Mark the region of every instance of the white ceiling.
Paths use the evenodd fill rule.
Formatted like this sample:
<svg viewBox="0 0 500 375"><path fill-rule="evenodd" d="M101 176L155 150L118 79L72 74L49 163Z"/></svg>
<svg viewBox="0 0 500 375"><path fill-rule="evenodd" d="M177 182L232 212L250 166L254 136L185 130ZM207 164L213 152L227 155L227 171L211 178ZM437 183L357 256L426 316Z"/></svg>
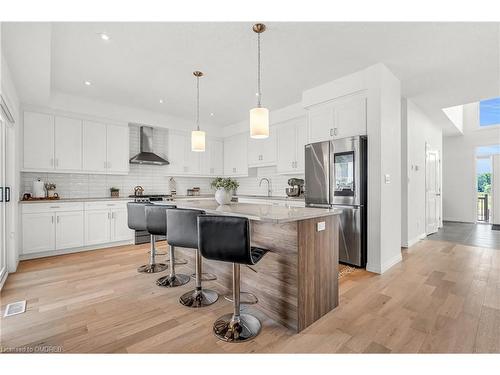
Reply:
<svg viewBox="0 0 500 375"><path fill-rule="evenodd" d="M256 37L249 23L52 23L50 51L51 90L173 115L190 120L194 117L195 81L191 71L199 69L207 74L201 81L201 117L203 122L224 126L243 120L255 103L256 81ZM300 102L302 91L380 62L385 64L402 80L403 95L410 98L446 130L453 127L440 108L500 95L499 23L284 23L268 22L268 29L262 36L263 104L272 110ZM6 26L4 34L7 56L20 42L26 24ZM99 32L106 32L112 38L107 43L99 38ZM20 59L22 54L11 53L7 58ZM86 80L92 82L91 86L83 85ZM22 43L30 43L28 37ZM12 67L17 61L9 61ZM159 103L160 98L165 100L164 104Z"/></svg>

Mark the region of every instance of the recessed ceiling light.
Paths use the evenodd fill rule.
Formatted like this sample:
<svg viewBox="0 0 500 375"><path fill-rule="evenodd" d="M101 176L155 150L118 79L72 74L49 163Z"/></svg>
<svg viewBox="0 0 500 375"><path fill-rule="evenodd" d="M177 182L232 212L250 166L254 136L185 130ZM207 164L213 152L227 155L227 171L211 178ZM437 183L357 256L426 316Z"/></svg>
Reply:
<svg viewBox="0 0 500 375"><path fill-rule="evenodd" d="M110 40L110 36L108 34L104 33L99 33L100 38L105 41L109 41Z"/></svg>
<svg viewBox="0 0 500 375"><path fill-rule="evenodd" d="M214 114L213 112L209 114L211 115L209 116L212 116L213 118Z"/></svg>
<svg viewBox="0 0 500 375"><path fill-rule="evenodd" d="M84 84L88 86L92 85L91 84L91 82L89 81L85 81Z"/></svg>
<svg viewBox="0 0 500 375"><path fill-rule="evenodd" d="M160 104L163 104L164 102L163 98L162 100L161 98L159 101Z"/></svg>

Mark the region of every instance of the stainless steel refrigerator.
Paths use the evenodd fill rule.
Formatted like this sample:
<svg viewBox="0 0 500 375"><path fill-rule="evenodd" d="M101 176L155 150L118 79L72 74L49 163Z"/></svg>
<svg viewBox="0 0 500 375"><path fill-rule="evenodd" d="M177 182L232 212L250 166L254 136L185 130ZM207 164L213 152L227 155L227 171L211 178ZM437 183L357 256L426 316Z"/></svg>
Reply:
<svg viewBox="0 0 500 375"><path fill-rule="evenodd" d="M339 262L361 267L366 267L366 221L367 199L367 138L363 136L352 137L309 144L305 146L305 196L306 206L313 207L331 207L343 210L340 216Z"/></svg>

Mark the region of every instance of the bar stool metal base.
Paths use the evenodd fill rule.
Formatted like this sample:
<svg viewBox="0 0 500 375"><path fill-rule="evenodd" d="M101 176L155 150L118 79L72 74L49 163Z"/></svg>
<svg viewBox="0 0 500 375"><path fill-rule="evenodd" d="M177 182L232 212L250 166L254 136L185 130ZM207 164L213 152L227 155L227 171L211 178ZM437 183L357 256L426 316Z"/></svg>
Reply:
<svg viewBox="0 0 500 375"><path fill-rule="evenodd" d="M204 289L200 290L193 290L186 293L181 296L179 301L183 305L189 307L195 308L199 308L211 305L217 301L219 296L217 292L209 289Z"/></svg>
<svg viewBox="0 0 500 375"><path fill-rule="evenodd" d="M228 342L243 342L255 337L260 333L261 327L260 321L254 316L247 314L240 314L239 321L233 321L233 314L230 313L222 316L216 320L213 326L213 331L216 337L217 337L221 340Z"/></svg>
<svg viewBox="0 0 500 375"><path fill-rule="evenodd" d="M161 272L167 269L168 267L166 264L162 263L155 263L153 264L148 264L138 267L137 271L140 273L156 273Z"/></svg>
<svg viewBox="0 0 500 375"><path fill-rule="evenodd" d="M253 293L247 292L240 292L240 304L249 305L257 304L258 303L258 299ZM234 302L233 297L232 295L225 295L224 297L227 301Z"/></svg>
<svg viewBox="0 0 500 375"><path fill-rule="evenodd" d="M190 278L188 275L181 274L177 274L172 276L170 275L159 278L156 283L158 286L165 287L177 287L185 284L189 282Z"/></svg>
<svg viewBox="0 0 500 375"><path fill-rule="evenodd" d="M209 273L202 273L201 276L201 281L212 281L217 280L217 276L213 274ZM196 277L196 273L192 273L194 274L191 274L191 277L195 279Z"/></svg>
<svg viewBox="0 0 500 375"><path fill-rule="evenodd" d="M174 264L177 265L183 265L188 264L188 261L184 259L175 259L175 260ZM170 261L170 259L167 259L166 262L169 263Z"/></svg>

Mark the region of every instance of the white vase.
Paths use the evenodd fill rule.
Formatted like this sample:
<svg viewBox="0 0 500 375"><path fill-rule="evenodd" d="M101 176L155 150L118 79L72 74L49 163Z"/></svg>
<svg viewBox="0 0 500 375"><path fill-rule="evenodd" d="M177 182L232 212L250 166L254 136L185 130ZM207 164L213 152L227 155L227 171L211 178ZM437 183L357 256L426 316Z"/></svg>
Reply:
<svg viewBox="0 0 500 375"><path fill-rule="evenodd" d="M218 188L215 193L215 199L219 205L225 205L230 203L232 198L232 192L230 191L228 191L223 188Z"/></svg>

